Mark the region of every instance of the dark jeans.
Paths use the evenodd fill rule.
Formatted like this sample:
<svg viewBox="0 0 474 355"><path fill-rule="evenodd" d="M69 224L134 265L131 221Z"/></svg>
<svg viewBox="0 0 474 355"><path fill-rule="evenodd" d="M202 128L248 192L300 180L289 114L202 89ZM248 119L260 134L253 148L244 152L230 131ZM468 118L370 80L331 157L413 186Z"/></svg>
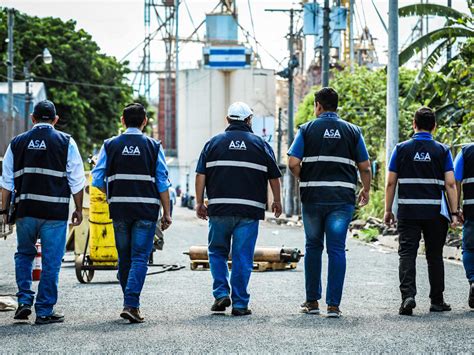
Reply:
<svg viewBox="0 0 474 355"><path fill-rule="evenodd" d="M113 221L116 246L118 253L118 259L119 279L124 295L124 307L140 308L140 296L145 280L148 267L148 261L152 250L155 230L156 225L156 221L141 220L133 221L127 221L115 220Z"/></svg>
<svg viewBox="0 0 474 355"><path fill-rule="evenodd" d="M442 253L446 239L448 228L448 222L446 218L441 215L433 219L400 219L398 222L399 244L399 269L400 289L403 300L409 297L415 297L416 293L416 258L422 233L425 242L426 260L427 258L429 280L431 289L429 297L432 303L440 303L443 301L444 283L444 265Z"/></svg>
<svg viewBox="0 0 474 355"><path fill-rule="evenodd" d="M346 259L345 246L347 233L349 224L352 219L354 211L354 205L350 204L343 204L329 205L323 204L303 203L303 221L306 239L305 252L305 275L306 297L306 301L315 301L321 299L322 293L322 284L321 280L322 266L322 254L324 247L324 241L326 238L326 243L328 258L328 276L326 294L326 303L330 306L339 306L341 301L346 269Z"/></svg>
<svg viewBox="0 0 474 355"><path fill-rule="evenodd" d="M464 266L466 273L468 279L470 283L474 282L474 219L466 219L464 223L463 230L463 252L462 257Z"/></svg>

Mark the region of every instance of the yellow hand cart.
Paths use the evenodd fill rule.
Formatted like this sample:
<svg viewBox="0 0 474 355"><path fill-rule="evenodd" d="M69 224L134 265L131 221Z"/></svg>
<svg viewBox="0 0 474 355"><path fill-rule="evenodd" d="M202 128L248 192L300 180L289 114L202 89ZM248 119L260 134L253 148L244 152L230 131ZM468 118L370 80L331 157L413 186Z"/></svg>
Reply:
<svg viewBox="0 0 474 355"><path fill-rule="evenodd" d="M69 240L74 239L76 277L80 283L88 283L92 281L96 270L118 270L118 256L115 243L113 224L110 218L108 205L106 199L106 194L99 189L91 185L91 177L89 177L85 192L83 217L84 221L81 225L72 229ZM153 263L153 255L156 250L162 250L164 244L162 231L157 227L155 231L155 237L153 250L150 256L148 266L157 267L162 267L159 271L148 273L148 275L160 273L167 271L181 270L184 266L177 265L157 264Z"/></svg>

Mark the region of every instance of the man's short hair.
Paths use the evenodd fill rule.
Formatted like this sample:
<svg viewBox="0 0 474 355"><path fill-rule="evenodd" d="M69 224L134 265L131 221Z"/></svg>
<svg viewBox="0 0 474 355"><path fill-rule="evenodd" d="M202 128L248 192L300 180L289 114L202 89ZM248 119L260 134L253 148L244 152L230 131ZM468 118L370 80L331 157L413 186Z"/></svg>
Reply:
<svg viewBox="0 0 474 355"><path fill-rule="evenodd" d="M338 94L333 88L327 87L322 88L322 89L315 93L315 100L314 98L315 103L319 102L322 106L325 111L336 111L338 106Z"/></svg>
<svg viewBox="0 0 474 355"><path fill-rule="evenodd" d="M139 103L131 103L126 106L123 111L123 118L126 126L129 127L140 127L142 124L146 116L146 111L143 105Z"/></svg>
<svg viewBox="0 0 474 355"><path fill-rule="evenodd" d="M422 107L416 111L414 119L416 127L419 129L427 131L432 131L435 127L436 123L436 119L435 114L431 108L427 107Z"/></svg>

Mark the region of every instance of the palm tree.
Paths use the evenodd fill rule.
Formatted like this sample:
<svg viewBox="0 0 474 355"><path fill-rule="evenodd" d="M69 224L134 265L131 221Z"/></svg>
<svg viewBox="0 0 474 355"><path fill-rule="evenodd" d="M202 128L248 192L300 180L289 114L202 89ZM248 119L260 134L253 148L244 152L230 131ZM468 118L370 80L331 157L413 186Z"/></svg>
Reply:
<svg viewBox="0 0 474 355"><path fill-rule="evenodd" d="M406 97L403 105L407 106L412 102L419 90L421 82L427 71L431 70L438 62L444 50L451 46L460 39L474 37L474 23L473 19L474 13L474 0L466 0L471 14L466 14L446 6L435 4L414 4L399 8L399 17L420 16L438 16L445 17L447 21L443 27L432 31L422 36L409 45L399 53L399 66L403 65L414 56L424 49L436 43L437 45L425 60ZM449 67L449 62L441 69L444 71ZM455 55L451 60L458 59Z"/></svg>

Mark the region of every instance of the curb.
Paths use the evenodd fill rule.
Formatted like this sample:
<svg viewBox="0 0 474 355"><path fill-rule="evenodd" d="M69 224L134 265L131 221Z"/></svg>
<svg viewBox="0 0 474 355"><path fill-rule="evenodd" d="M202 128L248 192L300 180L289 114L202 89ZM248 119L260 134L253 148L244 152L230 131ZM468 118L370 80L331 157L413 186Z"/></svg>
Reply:
<svg viewBox="0 0 474 355"><path fill-rule="evenodd" d="M398 240L398 236L379 236L377 241L372 244L381 246L396 250L398 250L399 245ZM460 248L449 246L444 246L443 251L443 256L445 259L452 260L462 261L462 249ZM425 255L425 250L423 240L420 244L420 247L417 254ZM359 239L355 238L354 239L361 241ZM371 244L373 243L365 243L367 244Z"/></svg>

